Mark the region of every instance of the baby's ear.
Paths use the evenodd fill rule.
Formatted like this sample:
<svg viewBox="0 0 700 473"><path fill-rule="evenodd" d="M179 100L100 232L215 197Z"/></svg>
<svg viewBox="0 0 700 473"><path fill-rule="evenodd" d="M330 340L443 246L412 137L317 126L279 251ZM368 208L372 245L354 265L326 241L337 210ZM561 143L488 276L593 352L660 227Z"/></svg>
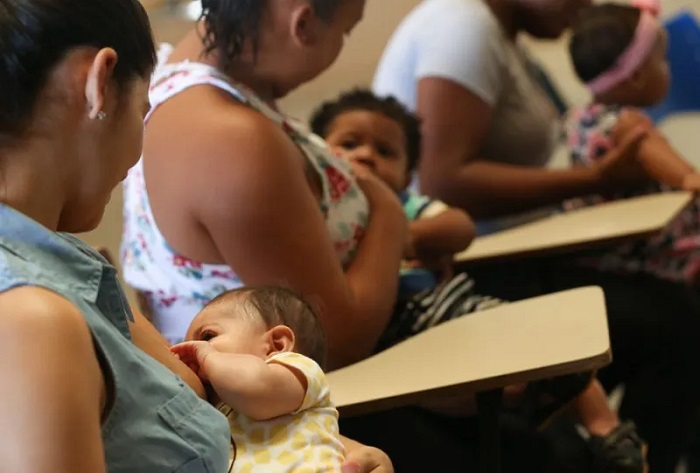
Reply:
<svg viewBox="0 0 700 473"><path fill-rule="evenodd" d="M643 90L647 87L647 83L649 80L648 74L647 74L644 69L635 71L630 78L623 82L623 85L628 88L631 88L635 90Z"/></svg>
<svg viewBox="0 0 700 473"><path fill-rule="evenodd" d="M269 346L269 351L268 356L282 352L290 352L294 350L295 344L295 336L293 331L288 326L282 325L278 325L267 331L267 334Z"/></svg>

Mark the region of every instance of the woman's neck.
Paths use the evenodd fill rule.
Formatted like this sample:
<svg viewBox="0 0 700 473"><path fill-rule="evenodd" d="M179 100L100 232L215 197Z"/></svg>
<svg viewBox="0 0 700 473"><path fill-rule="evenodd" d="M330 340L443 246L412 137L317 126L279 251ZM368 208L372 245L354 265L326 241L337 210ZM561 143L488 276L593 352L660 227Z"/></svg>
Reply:
<svg viewBox="0 0 700 473"><path fill-rule="evenodd" d="M484 0L498 20L506 34L511 40L515 40L519 31L519 28L517 20L517 15L512 0Z"/></svg>
<svg viewBox="0 0 700 473"><path fill-rule="evenodd" d="M250 89L270 106L274 107L276 94L274 86L270 84L255 71L251 60L242 60L234 61L225 71L221 69L221 63L217 50L204 54L201 37L202 32L194 29L180 42L168 60L175 63L187 60L199 62L216 68L220 70L230 78L234 83L238 83L243 85Z"/></svg>
<svg viewBox="0 0 700 473"><path fill-rule="evenodd" d="M51 159L51 149L47 147L35 146L25 146L21 148L14 148L10 151L0 151L0 203L7 205L54 231L58 230L60 220L66 200L60 177L49 163L56 163L61 161Z"/></svg>
<svg viewBox="0 0 700 473"><path fill-rule="evenodd" d="M250 62L236 61L229 68L226 74L234 82L244 85L250 89L260 98L270 106L276 109L276 99L277 95L274 86L266 81L257 74Z"/></svg>

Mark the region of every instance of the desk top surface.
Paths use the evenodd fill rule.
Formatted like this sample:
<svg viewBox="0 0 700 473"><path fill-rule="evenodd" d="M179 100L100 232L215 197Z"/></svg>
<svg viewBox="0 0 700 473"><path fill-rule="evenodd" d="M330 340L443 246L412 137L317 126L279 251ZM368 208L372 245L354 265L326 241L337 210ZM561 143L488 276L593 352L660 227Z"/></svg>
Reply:
<svg viewBox="0 0 700 473"><path fill-rule="evenodd" d="M692 194L687 192L670 192L632 198L554 215L543 219L497 233L476 238L467 250L455 256L456 263L471 263L545 255L550 253L571 251L599 246L649 236L661 230L691 202Z"/></svg>
<svg viewBox="0 0 700 473"><path fill-rule="evenodd" d="M409 404L421 398L439 395L439 391L476 392L549 377L596 369L609 363L611 359L605 306L602 289L594 287L586 287L504 305L445 323L363 361L329 374L333 400L340 409L350 415Z"/></svg>

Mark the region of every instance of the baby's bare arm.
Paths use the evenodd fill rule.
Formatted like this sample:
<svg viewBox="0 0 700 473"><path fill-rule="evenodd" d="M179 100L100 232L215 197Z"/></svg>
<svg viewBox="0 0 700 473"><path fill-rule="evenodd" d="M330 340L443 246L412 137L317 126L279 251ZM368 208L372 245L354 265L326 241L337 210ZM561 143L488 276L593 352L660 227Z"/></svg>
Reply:
<svg viewBox="0 0 700 473"><path fill-rule="evenodd" d="M677 189L698 190L697 181L697 173L694 167L683 158L673 147L663 133L656 129L651 122L640 110L628 109L619 119L612 133L613 141L619 141L621 135L628 132L635 122L644 121L648 129L647 136L640 142L637 154L637 158L647 174L653 179L661 183Z"/></svg>
<svg viewBox="0 0 700 473"><path fill-rule="evenodd" d="M273 362L269 363L254 355L233 354L217 352L209 343L201 341L192 341L173 346L172 350L205 381L209 382L220 399L236 411L255 420L266 420L291 413L300 407L306 394L307 384L304 376L292 368L285 365Z"/></svg>
<svg viewBox="0 0 700 473"><path fill-rule="evenodd" d="M409 223L409 229L410 241L417 258L424 256L451 255L467 248L475 236L475 226L468 214L460 209L449 208L432 217L418 219Z"/></svg>
<svg viewBox="0 0 700 473"><path fill-rule="evenodd" d="M654 132L646 139L641 143L639 151L639 159L642 165L652 178L662 183L677 189L683 189L696 191L700 189L697 185L697 173L693 166L688 163L671 145L665 137L660 132Z"/></svg>

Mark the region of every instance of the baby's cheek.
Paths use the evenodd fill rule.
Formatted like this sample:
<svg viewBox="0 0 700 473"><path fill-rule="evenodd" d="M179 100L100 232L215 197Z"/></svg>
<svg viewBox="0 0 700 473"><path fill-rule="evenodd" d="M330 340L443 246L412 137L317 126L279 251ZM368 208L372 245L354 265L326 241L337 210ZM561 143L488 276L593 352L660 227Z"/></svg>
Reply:
<svg viewBox="0 0 700 473"><path fill-rule="evenodd" d="M344 148L340 147L331 147L331 153L336 157L344 159L349 159L348 153Z"/></svg>

